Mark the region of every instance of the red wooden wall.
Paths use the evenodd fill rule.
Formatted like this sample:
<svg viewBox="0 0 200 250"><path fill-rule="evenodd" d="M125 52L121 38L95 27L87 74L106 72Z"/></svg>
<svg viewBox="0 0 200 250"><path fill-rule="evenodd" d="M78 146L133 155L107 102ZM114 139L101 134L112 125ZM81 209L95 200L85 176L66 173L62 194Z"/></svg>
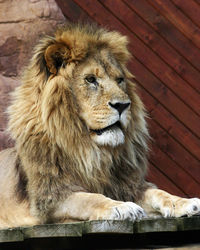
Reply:
<svg viewBox="0 0 200 250"><path fill-rule="evenodd" d="M149 164L150 168L148 179L155 183L161 188L178 195L185 196L200 196L200 0L73 0L56 0L68 20L72 21L85 20L94 21L104 26L117 30L126 35L130 38L130 50L133 55L133 59L130 63L129 67L132 73L136 76L139 92L151 117L148 121L151 135L154 139L152 146L152 151Z"/></svg>

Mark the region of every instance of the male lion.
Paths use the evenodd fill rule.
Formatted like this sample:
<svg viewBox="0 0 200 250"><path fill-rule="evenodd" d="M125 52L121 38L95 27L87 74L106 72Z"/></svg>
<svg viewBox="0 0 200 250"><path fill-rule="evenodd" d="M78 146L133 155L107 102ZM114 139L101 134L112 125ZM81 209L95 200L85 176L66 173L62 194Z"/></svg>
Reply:
<svg viewBox="0 0 200 250"><path fill-rule="evenodd" d="M145 113L143 105L137 94L135 85L131 80L132 76L126 68L126 64L130 56L127 47L127 38L116 32L111 32L95 26L69 24L56 32L54 37L47 36L36 46L33 56L23 75L22 85L17 88L12 95L12 104L8 109L9 119L8 128L12 137L16 142L16 147L0 152L0 226L5 227L74 220L97 220L110 219L119 220L128 219L135 221L147 215L161 215L165 217L177 217L185 215L191 216L200 212L200 198L186 199L171 195L146 182L147 160L148 147L147 142L149 136L145 120Z"/></svg>

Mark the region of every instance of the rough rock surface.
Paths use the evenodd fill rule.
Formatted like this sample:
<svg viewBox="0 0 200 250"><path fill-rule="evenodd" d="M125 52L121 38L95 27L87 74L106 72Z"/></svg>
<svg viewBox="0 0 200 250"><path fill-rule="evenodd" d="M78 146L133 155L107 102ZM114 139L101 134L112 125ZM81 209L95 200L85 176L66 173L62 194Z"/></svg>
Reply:
<svg viewBox="0 0 200 250"><path fill-rule="evenodd" d="M0 150L13 145L5 131L6 127L6 116L5 111L9 101L9 92L13 90L20 82L20 73L25 65L26 65L31 55L32 48L44 34L49 34L59 25L65 22L65 18L54 0L0 0L0 73Z"/></svg>

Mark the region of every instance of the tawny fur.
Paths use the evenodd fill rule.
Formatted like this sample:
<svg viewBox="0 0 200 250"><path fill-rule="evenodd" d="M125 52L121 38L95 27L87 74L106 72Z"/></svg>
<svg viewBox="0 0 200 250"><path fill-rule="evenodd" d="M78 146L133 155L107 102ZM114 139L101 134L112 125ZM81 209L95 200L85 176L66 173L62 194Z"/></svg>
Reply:
<svg viewBox="0 0 200 250"><path fill-rule="evenodd" d="M6 185L2 184L0 196L1 201L0 210L0 226L12 226L61 221L73 219L83 220L92 219L103 219L116 218L111 216L113 207L119 206L120 211L139 209L132 203L123 203L123 201L137 202L148 211L164 214L161 207L165 207L162 203L162 194L165 198L165 192L157 194L152 184L146 183L148 144L149 136L145 120L145 113L143 105L136 92L135 84L131 81L132 75L126 68L126 64L130 57L127 47L127 38L115 31L111 32L94 26L86 25L73 25L69 24L56 32L54 37L45 37L36 47L29 65L25 70L22 79L22 84L12 93L12 102L8 110L9 119L8 130L16 143L15 148L0 153L2 159L0 171L1 183L7 183ZM122 127L118 136L113 131L114 141L103 142L107 138L97 136L94 131L110 126L117 113L107 103L116 102L131 102L129 107L121 116ZM149 199L152 189L161 204L155 209ZM98 80L98 85L87 83L85 77L89 75L95 76ZM122 83L118 84L115 79L124 78ZM12 211L6 209L9 203ZM168 200L172 197L168 194Z"/></svg>

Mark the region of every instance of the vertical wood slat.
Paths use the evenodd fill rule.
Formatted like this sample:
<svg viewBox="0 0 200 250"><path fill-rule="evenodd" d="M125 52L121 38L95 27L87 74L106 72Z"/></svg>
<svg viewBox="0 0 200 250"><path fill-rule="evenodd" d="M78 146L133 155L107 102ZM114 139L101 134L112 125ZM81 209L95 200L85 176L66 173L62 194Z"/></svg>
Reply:
<svg viewBox="0 0 200 250"><path fill-rule="evenodd" d="M151 117L152 118L173 138L177 141L187 150L198 160L198 164L200 165L200 140L197 138L188 130L171 114L154 98L148 94L145 90L145 89L140 88L140 92L142 97L143 102L145 103L149 113Z"/></svg>
<svg viewBox="0 0 200 250"><path fill-rule="evenodd" d="M131 8L132 12L131 13L131 17L129 21L132 30L139 35L141 39L149 44L153 50L179 74L183 79L187 81L187 83L194 87L197 92L200 93L200 89L199 85L200 79L200 72L191 65L183 56L179 54L177 50L168 44L164 37L160 36L151 24L147 22L146 24L142 22L141 13L144 17L144 13L140 12L141 7L147 7L145 10L148 8L147 6L148 2L144 0L139 1L135 0L126 0L127 5ZM139 13L138 18L134 13ZM145 14L149 17L149 12ZM178 42L176 40L176 45ZM196 59L196 57L192 59ZM137 19L140 18L141 20ZM200 53L199 56L200 59Z"/></svg>
<svg viewBox="0 0 200 250"><path fill-rule="evenodd" d="M178 167L177 168L177 172L179 168L185 169L183 170L188 173L187 174L192 176L192 178L196 180L199 184L199 189L200 187L200 176L199 161L192 157L189 152L184 149L184 148L180 146L180 144L176 142L173 138L169 137L168 133L160 128L154 121L150 119L149 121L149 125L152 137L153 137L155 142L152 143L154 143L168 156L175 162L180 166ZM191 169L191 165L192 167L192 172Z"/></svg>
<svg viewBox="0 0 200 250"><path fill-rule="evenodd" d="M181 113L187 109L187 105L177 104L177 97L171 94L166 84L164 90L160 85L159 77L155 77L150 68L150 72L139 58L134 58L133 63L129 64L132 71L137 77L138 82L142 85L142 97L145 96L145 101L151 113L157 124L156 127L159 131L156 136L161 144L152 146L156 153L151 159L153 166L150 162L150 167L154 169L154 175L149 175L158 181L162 175L164 188L165 186L169 192L171 182L172 192L181 192L180 196L186 194L190 196L199 195L199 186L189 174L188 176L184 170L179 171L180 166L184 168L186 165L181 166L180 162L184 163L184 161L180 159L181 152L187 151L186 156L187 160L188 154L193 167L196 161L197 164L195 168L198 171L199 144L200 140L194 135L199 133L195 129L198 123L191 127L192 121L188 123L187 120L189 117L181 118ZM69 10L73 12L75 8L78 13L75 18L82 19L88 19L96 21L103 25L107 25L112 28L120 30L122 33L133 36L133 33L124 26L119 20L119 15L117 19L106 9L99 5L98 1L87 1L75 0L73 2L74 6L71 5L66 12L66 16L71 16L75 14L69 14ZM159 26L156 27L154 20L149 21L147 17L142 16L142 18L149 23L151 27L161 34L164 39L175 49L180 53L180 61L185 60L192 65L197 69L200 65L198 59L194 61L195 56L198 55L199 51L184 35L174 28L174 26L164 17L158 15L155 8L150 5L147 1L140 0L140 2L146 2L149 6L159 18L173 30L175 37ZM162 136L164 132L165 137L168 134L170 138L169 141L179 145L174 152L167 152L167 146L163 148L162 145L165 142ZM164 95L155 94L154 92L158 89L163 91L167 97L163 99ZM194 88L198 88L198 83L196 87L195 87L190 83L198 78L194 77L191 81L188 78L187 80ZM178 186L174 184L178 175ZM187 188L184 187L184 183L188 183L190 183ZM178 158L174 159L176 151L178 154ZM176 44L176 39L180 39L180 43ZM150 80L150 90L148 86L148 80ZM199 122L197 117L193 121ZM76 21L72 16L70 20ZM186 69L188 69L188 64L186 63ZM192 113L190 117L193 117L194 113ZM165 170L165 168L170 167L170 169ZM181 58L182 54L185 58ZM173 137L177 141L173 141ZM141 16L137 11L134 11ZM190 52L195 52L195 55ZM155 174L156 171L160 173ZM161 147L162 151L158 148ZM175 172L178 171L179 175ZM127 0L123 2L129 2ZM161 59L168 60L163 58Z"/></svg>
<svg viewBox="0 0 200 250"><path fill-rule="evenodd" d="M192 0L188 1L189 0L172 0L172 1L176 6L178 8L188 17L199 27L200 27L200 7L196 2Z"/></svg>
<svg viewBox="0 0 200 250"><path fill-rule="evenodd" d="M64 0L56 0L56 1L58 5L62 10L62 11L66 18L73 22L81 21L86 22L86 21L91 22L93 22L93 20L86 12L82 11L82 9L72 0L62 1Z"/></svg>
<svg viewBox="0 0 200 250"><path fill-rule="evenodd" d="M170 0L164 0L166 1L161 0L157 0L151 1L152 0L147 0L150 4L156 8L160 13L168 19L169 19L171 23L172 23L189 39L199 48L200 48L200 29L186 16L178 9L176 7Z"/></svg>
<svg viewBox="0 0 200 250"><path fill-rule="evenodd" d="M199 125L199 118L193 115L184 104L164 86L160 83L160 81L145 68L144 69L143 65L134 58L133 58L130 63L130 67L133 73L134 71L136 76L136 77L143 88L145 88L147 92L148 92L155 98L171 113L189 129L194 134L198 135L199 138L199 132L195 129L198 129Z"/></svg>
<svg viewBox="0 0 200 250"><path fill-rule="evenodd" d="M187 195L178 187L167 178L163 173L159 171L159 169L152 164L150 162L149 167L148 175L147 180L147 181L151 182L157 185L157 187L166 191L172 194L177 195L183 197L187 197Z"/></svg>
<svg viewBox="0 0 200 250"><path fill-rule="evenodd" d="M188 196L193 197L198 197L200 194L199 192L200 188L199 184L195 181L188 175L187 175L185 171L180 168L177 168L177 167L176 163L172 160L163 152L157 147L156 147L153 143L151 147L152 149L152 154L150 160L150 162L157 166L161 172L162 172L167 175L170 180L177 185L180 189L184 189L184 191Z"/></svg>
<svg viewBox="0 0 200 250"><path fill-rule="evenodd" d="M158 14L158 12L145 0L125 0L128 5L139 15L153 28L158 32L158 34L168 41L168 43L172 46L182 55L194 66L199 70L200 70L200 50L188 39L180 32L176 28L169 20Z"/></svg>

